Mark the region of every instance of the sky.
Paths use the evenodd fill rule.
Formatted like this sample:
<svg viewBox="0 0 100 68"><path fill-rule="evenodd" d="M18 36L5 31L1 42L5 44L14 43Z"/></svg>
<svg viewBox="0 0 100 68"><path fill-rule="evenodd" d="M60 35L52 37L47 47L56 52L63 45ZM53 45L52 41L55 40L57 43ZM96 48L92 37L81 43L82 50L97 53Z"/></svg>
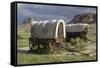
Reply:
<svg viewBox="0 0 100 68"><path fill-rule="evenodd" d="M86 13L96 13L96 8L90 7L81 7L69 6L65 6L51 5L44 5L40 4L42 5L38 4L28 4L18 3L17 6L17 18L18 24L22 24L25 19L25 18L30 17L34 18L32 19L38 21L39 21L43 20L41 21L47 20L51 20L56 19L59 20L57 19L62 19L66 21L66 23L72 20L75 15Z"/></svg>

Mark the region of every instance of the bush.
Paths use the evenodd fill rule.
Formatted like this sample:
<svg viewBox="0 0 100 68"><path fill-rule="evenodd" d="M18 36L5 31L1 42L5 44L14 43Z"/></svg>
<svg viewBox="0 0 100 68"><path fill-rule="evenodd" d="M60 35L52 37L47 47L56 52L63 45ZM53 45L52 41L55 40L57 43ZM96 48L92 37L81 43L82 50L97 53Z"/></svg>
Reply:
<svg viewBox="0 0 100 68"><path fill-rule="evenodd" d="M70 41L71 44L74 45L77 43L76 39L72 38Z"/></svg>
<svg viewBox="0 0 100 68"><path fill-rule="evenodd" d="M66 44L66 47L69 49L76 51L80 51L85 50L86 44L86 43L83 39L77 38L72 38L71 37L70 42L69 44Z"/></svg>
<svg viewBox="0 0 100 68"><path fill-rule="evenodd" d="M75 46L75 50L79 51L84 50L85 50L85 48L86 44L85 44L84 40L83 40L79 38L76 39L77 42Z"/></svg>

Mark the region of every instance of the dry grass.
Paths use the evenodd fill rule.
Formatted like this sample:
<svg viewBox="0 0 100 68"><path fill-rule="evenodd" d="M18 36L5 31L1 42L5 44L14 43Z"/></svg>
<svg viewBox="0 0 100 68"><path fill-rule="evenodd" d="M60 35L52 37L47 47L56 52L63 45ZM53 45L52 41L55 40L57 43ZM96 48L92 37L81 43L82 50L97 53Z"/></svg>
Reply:
<svg viewBox="0 0 100 68"><path fill-rule="evenodd" d="M78 55L79 56L75 55L70 55L62 54L56 55L58 54L51 54L53 55L49 54L44 54L46 55L42 54L37 54L23 53L18 53L17 56L18 60L18 64L30 64L45 63L50 63L61 62L65 62L80 61L85 61L92 60L96 60L96 56L92 56ZM30 36L30 32L28 30L24 30L24 28L20 28L19 30L18 28L18 36L17 43L18 45L17 46L18 48L25 47L29 46L29 42L28 39ZM70 47L68 48L73 47L74 47L75 50L79 51L83 49L84 51L84 46L87 46L92 42L88 41L84 41L78 38L76 39L71 39L71 42L66 42L66 47ZM90 25L88 35L87 33L87 38L92 40L96 42L96 26L93 24L94 25ZM62 50L60 51L66 51L64 50L60 49ZM59 52L59 49L58 50Z"/></svg>

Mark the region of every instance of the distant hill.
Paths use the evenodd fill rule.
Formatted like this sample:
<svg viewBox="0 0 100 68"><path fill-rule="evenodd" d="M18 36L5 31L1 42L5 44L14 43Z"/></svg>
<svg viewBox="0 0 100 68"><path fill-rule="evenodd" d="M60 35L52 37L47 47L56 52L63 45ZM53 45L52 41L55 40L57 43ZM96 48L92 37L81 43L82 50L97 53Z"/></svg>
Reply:
<svg viewBox="0 0 100 68"><path fill-rule="evenodd" d="M85 14L81 14L74 16L74 18L68 23L75 23L73 24L80 23L84 23L91 24L96 23L96 14L94 13L83 13Z"/></svg>

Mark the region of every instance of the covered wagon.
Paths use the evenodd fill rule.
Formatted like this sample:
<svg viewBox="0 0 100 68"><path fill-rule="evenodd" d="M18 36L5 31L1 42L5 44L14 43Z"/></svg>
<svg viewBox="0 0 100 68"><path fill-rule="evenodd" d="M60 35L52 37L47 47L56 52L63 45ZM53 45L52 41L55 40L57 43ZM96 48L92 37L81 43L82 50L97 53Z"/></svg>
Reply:
<svg viewBox="0 0 100 68"><path fill-rule="evenodd" d="M65 25L66 29L66 35L68 38L72 38L81 37L81 38L86 37L86 33L87 35L89 25L88 24L78 23L76 24L67 24Z"/></svg>
<svg viewBox="0 0 100 68"><path fill-rule="evenodd" d="M60 20L56 21L58 20L54 20L52 21L46 21L34 22L33 20L32 24L33 22L31 29L31 36L29 40L30 42L30 49L32 50L36 49L40 50L41 48L48 49L49 52L53 52L54 48L56 45L56 44L60 44L60 43L64 42L66 33L65 30L65 22L62 20Z"/></svg>

